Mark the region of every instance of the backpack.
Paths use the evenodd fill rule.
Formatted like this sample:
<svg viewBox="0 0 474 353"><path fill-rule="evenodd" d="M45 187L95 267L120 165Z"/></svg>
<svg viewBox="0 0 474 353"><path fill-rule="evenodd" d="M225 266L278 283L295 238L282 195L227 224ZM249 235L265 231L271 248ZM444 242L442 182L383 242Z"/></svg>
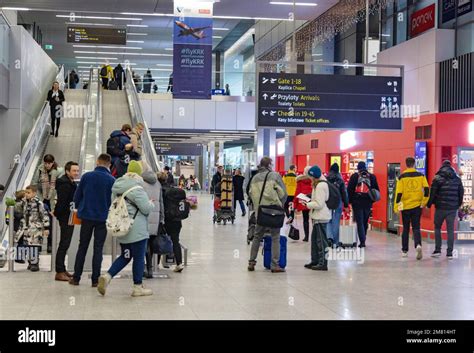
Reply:
<svg viewBox="0 0 474 353"><path fill-rule="evenodd" d="M116 81L114 80L112 81L110 81L109 84L109 90L118 90L118 85Z"/></svg>
<svg viewBox="0 0 474 353"><path fill-rule="evenodd" d="M106 66L105 66L103 67L102 67L100 71L100 75L103 77L106 77L108 75L108 71Z"/></svg>
<svg viewBox="0 0 474 353"><path fill-rule="evenodd" d="M126 201L126 197L130 192L134 190L141 189L141 186L134 186L121 195L116 197L111 204L106 222L107 231L113 236L118 237L122 237L127 235L130 231L133 225L135 219L139 211L138 207L130 201L128 200L137 210L131 220L129 215Z"/></svg>
<svg viewBox="0 0 474 353"><path fill-rule="evenodd" d="M122 150L120 141L120 137L116 136L114 137L110 137L107 141L106 143L107 153L113 157L115 157L117 156L115 152L118 149Z"/></svg>
<svg viewBox="0 0 474 353"><path fill-rule="evenodd" d="M190 209L190 204L186 199L186 195L185 191L179 188L169 188L165 193L165 218L170 221L180 221L188 218Z"/></svg>
<svg viewBox="0 0 474 353"><path fill-rule="evenodd" d="M358 179L355 191L358 194L364 194L368 195L371 189L371 187L370 174L366 172L359 173L358 178Z"/></svg>
<svg viewBox="0 0 474 353"><path fill-rule="evenodd" d="M321 181L326 183L328 185L329 193L329 197L327 201L326 202L327 207L331 210L335 210L339 208L342 199L341 196L339 189L336 185L327 181L321 180Z"/></svg>

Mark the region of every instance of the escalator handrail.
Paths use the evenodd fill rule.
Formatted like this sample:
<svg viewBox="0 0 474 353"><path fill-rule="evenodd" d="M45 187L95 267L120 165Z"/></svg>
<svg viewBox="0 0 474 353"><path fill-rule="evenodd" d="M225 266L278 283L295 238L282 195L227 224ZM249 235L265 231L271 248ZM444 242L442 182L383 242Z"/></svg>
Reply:
<svg viewBox="0 0 474 353"><path fill-rule="evenodd" d="M86 112L86 116L84 117L83 130L81 141L81 147L79 157L79 166L80 174L82 175L84 167L85 159L85 154L87 133L88 123L90 118L93 118L89 115L93 112L91 103L90 99L91 99L92 88L93 70L91 67L89 74L89 83L87 91L86 100L85 102L87 107Z"/></svg>
<svg viewBox="0 0 474 353"><path fill-rule="evenodd" d="M158 160L155 150L153 141L142 111L140 102L136 88L133 80L133 76L130 68L126 68L126 77L125 88L133 125L135 125L138 123L142 123L145 127L145 128L141 137L143 146L143 150L146 156L146 159L153 171L158 172L163 170Z"/></svg>

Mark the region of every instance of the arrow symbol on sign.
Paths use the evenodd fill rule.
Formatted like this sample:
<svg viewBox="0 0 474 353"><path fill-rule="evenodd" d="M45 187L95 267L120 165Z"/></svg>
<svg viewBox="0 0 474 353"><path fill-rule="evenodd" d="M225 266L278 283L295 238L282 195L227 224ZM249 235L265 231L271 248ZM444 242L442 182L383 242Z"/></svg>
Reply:
<svg viewBox="0 0 474 353"><path fill-rule="evenodd" d="M271 111L270 114L272 116L274 116L276 113L276 111Z"/></svg>
<svg viewBox="0 0 474 353"><path fill-rule="evenodd" d="M277 94L273 94L271 97L271 100L274 100L277 96Z"/></svg>
<svg viewBox="0 0 474 353"><path fill-rule="evenodd" d="M274 84L277 80L278 79L271 79L271 84Z"/></svg>
<svg viewBox="0 0 474 353"><path fill-rule="evenodd" d="M262 83L265 84L269 81L267 78L263 77Z"/></svg>
<svg viewBox="0 0 474 353"><path fill-rule="evenodd" d="M266 94L263 94L264 101L265 100L267 100L268 96L269 95L265 93Z"/></svg>
<svg viewBox="0 0 474 353"><path fill-rule="evenodd" d="M264 116L268 115L268 113L265 109L262 113L263 117Z"/></svg>

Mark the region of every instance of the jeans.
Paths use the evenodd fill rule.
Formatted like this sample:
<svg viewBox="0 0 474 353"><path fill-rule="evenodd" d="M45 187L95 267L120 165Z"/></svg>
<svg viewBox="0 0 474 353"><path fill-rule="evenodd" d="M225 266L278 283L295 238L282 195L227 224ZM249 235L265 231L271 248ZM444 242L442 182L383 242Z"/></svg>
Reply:
<svg viewBox="0 0 474 353"><path fill-rule="evenodd" d="M359 239L361 245L365 245L368 226L369 217L370 217L371 208L353 208L354 218L356 222L357 226L357 230Z"/></svg>
<svg viewBox="0 0 474 353"><path fill-rule="evenodd" d="M339 206L336 210L332 210L332 217L330 221L327 225L327 237L333 240L333 244L339 244L339 237L340 221L342 213L343 206L341 202Z"/></svg>
<svg viewBox="0 0 474 353"><path fill-rule="evenodd" d="M309 215L310 211L308 210L304 210L303 212L302 210L303 220L303 225L305 237L303 238L306 240L308 240L309 236Z"/></svg>
<svg viewBox="0 0 474 353"><path fill-rule="evenodd" d="M129 262L133 259L132 271L133 273L133 281L135 285L141 285L142 283L143 272L144 272L146 248L147 247L148 239L144 239L137 242L126 244L120 244L121 248L121 254L113 263L110 268L107 272L113 277L118 274L121 270L127 266Z"/></svg>
<svg viewBox="0 0 474 353"><path fill-rule="evenodd" d="M447 255L452 255L454 243L454 225L456 216L458 211L456 210L448 210L436 209L435 214L434 222L435 226L435 251L441 251L442 244L442 240L441 229L443 223L446 219L447 233L447 239L448 237L447 243L448 247L447 251Z"/></svg>
<svg viewBox="0 0 474 353"><path fill-rule="evenodd" d="M272 256L271 269L279 268L280 252L280 228L267 228L256 224L254 236L252 243L249 262L255 263L259 253L260 244L264 236L270 234L272 238Z"/></svg>
<svg viewBox="0 0 474 353"><path fill-rule="evenodd" d="M103 248L107 235L107 231L105 222L87 220L83 219L81 226L79 245L75 261L74 272L73 277L75 281L79 282L82 274L86 255L87 253L88 247L94 232L94 241L92 267L92 278L91 276L92 283L97 283L101 272L101 266L103 258Z"/></svg>
<svg viewBox="0 0 474 353"><path fill-rule="evenodd" d="M402 252L408 252L409 248L409 241L410 223L413 230L414 244L415 248L422 243L421 238L421 230L420 232L421 227L420 222L422 213L422 209L419 207L412 209L408 210L404 210L401 212L402 216L403 225L402 240Z"/></svg>
<svg viewBox="0 0 474 353"><path fill-rule="evenodd" d="M247 213L246 212L245 204L243 200L235 200L234 198L234 208L235 210L237 201L239 202L242 213L243 214Z"/></svg>
<svg viewBox="0 0 474 353"><path fill-rule="evenodd" d="M290 218L294 219L294 210L290 211L289 207L291 202L292 204L295 196L287 196L287 199L284 206L286 216L288 217L286 218Z"/></svg>
<svg viewBox="0 0 474 353"><path fill-rule="evenodd" d="M326 249L328 246L327 236L326 233L327 227L327 223L313 223L313 229L311 239L311 264L323 266L327 266L328 262L326 256Z"/></svg>
<svg viewBox="0 0 474 353"><path fill-rule="evenodd" d="M70 226L67 221L59 221L60 227L61 232L59 245L57 251L55 268L56 266L56 273L66 272L65 261L65 257L69 248L72 238L74 230L74 226Z"/></svg>
<svg viewBox="0 0 474 353"><path fill-rule="evenodd" d="M179 241L179 237L182 226L182 222L180 221L173 221L171 222L167 222L165 225L166 230L171 239L173 243L173 250L175 258L176 264L179 265L182 263L182 249Z"/></svg>

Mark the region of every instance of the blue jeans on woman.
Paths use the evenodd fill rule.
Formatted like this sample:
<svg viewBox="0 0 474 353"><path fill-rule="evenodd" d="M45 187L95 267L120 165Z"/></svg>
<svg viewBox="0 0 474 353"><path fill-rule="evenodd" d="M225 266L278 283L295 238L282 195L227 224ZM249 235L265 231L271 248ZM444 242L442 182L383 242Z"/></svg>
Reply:
<svg viewBox="0 0 474 353"><path fill-rule="evenodd" d="M338 245L339 243L339 237L340 221L342 213L343 207L342 201L337 209L332 211L332 217L330 221L327 225L327 235L328 239L332 239L333 244Z"/></svg>
<svg viewBox="0 0 474 353"><path fill-rule="evenodd" d="M119 273L122 269L126 267L133 258L133 265L132 269L133 273L133 280L135 285L141 285L142 281L145 263L145 258L146 250L148 239L145 239L138 242L126 244L121 244L121 254L113 263L108 272L112 278Z"/></svg>

